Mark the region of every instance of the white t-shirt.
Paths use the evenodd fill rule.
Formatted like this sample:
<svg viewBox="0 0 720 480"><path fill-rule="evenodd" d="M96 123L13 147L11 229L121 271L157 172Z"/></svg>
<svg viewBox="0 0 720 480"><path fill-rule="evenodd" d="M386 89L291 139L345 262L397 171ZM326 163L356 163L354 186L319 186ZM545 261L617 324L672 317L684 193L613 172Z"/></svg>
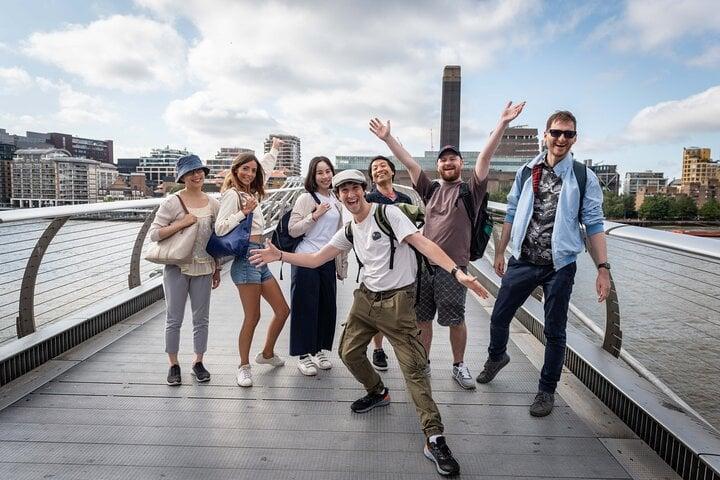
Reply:
<svg viewBox="0 0 720 480"><path fill-rule="evenodd" d="M359 259L363 264L361 271L361 280L368 289L374 292L382 292L407 286L415 282L417 270L417 262L415 253L409 245L402 241L408 236L419 231L413 224L398 208L392 205L385 206L385 212L388 220L397 239L395 243L394 268L390 270L390 238L381 231L375 220L374 214L379 205L373 203L369 215L360 223L351 222L355 251ZM353 244L345 237L345 229L341 228L330 240L330 245L344 251L349 251L353 249Z"/></svg>
<svg viewBox="0 0 720 480"><path fill-rule="evenodd" d="M330 209L318 219L309 231L305 235L295 251L297 253L313 253L318 251L324 247L338 230L341 214L339 208L339 202L333 196L324 196L316 192L316 194L321 203L327 203L331 205Z"/></svg>

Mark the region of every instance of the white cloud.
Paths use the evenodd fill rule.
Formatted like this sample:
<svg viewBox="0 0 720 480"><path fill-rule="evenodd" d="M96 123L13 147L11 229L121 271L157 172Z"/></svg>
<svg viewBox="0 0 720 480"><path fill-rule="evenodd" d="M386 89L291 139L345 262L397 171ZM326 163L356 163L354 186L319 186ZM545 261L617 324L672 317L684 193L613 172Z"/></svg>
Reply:
<svg viewBox="0 0 720 480"><path fill-rule="evenodd" d="M720 66L720 46L713 46L708 48L701 54L695 57L691 58L687 63L692 66L707 67L716 67Z"/></svg>
<svg viewBox="0 0 720 480"><path fill-rule="evenodd" d="M127 91L142 91L166 87L174 87L182 83L185 77L186 53L186 43L170 25L142 17L117 15L95 21L87 25L70 25L59 31L33 33L24 43L23 51L33 57L54 65L73 75L78 75L89 85L105 88L115 88Z"/></svg>
<svg viewBox="0 0 720 480"><path fill-rule="evenodd" d="M590 40L609 43L613 48L623 51L640 49L644 51L661 50L674 42L690 37L699 37L720 32L720 9L717 9L717 0L628 0L624 11L620 16L609 19L598 26L590 36Z"/></svg>
<svg viewBox="0 0 720 480"><path fill-rule="evenodd" d="M303 140L303 156L326 152L354 153L365 144L364 152L378 151L384 147L366 131L369 117L392 118L410 151L422 152L429 144L429 129L438 127L441 71L445 64L461 64L466 75L488 68L498 59L537 42L534 33L543 29L533 21L542 10L538 0L436 2L428 0L411 3L370 1L365 3L323 1L308 3L282 1L253 3L218 0L209 9L205 1L192 0L172 5L165 0L136 0L137 4L164 18L179 16L194 24L199 38L188 50L188 69L199 88L195 93L171 103L164 114L167 124L187 134L196 145L243 140L249 146L257 145L272 130L298 134Z"/></svg>
<svg viewBox="0 0 720 480"><path fill-rule="evenodd" d="M46 92L53 91L57 92L59 109L54 117L63 125L78 125L92 123L108 123L112 121L116 118L111 106L104 100L99 97L86 94L75 90L68 84L62 81L55 82L45 78L39 77L35 81L41 90Z"/></svg>
<svg viewBox="0 0 720 480"><path fill-rule="evenodd" d="M24 90L30 87L32 83L32 78L24 69L17 67L11 67L9 68L0 68L0 95L16 93L19 91Z"/></svg>
<svg viewBox="0 0 720 480"><path fill-rule="evenodd" d="M637 113L629 123L626 136L629 140L650 143L687 138L697 133L708 132L720 132L720 84L704 91L681 100L666 101L643 109Z"/></svg>

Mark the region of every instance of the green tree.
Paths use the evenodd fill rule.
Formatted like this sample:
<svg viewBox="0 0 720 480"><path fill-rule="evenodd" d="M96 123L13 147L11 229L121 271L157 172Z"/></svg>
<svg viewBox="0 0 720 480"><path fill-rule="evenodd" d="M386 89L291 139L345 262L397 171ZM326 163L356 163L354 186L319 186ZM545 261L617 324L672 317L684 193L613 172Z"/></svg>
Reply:
<svg viewBox="0 0 720 480"><path fill-rule="evenodd" d="M704 220L720 220L720 202L713 198L707 201L699 210L699 216Z"/></svg>
<svg viewBox="0 0 720 480"><path fill-rule="evenodd" d="M507 204L507 196L509 192L509 189L502 189L495 192L491 192L489 195L489 201L491 201L505 204L506 202Z"/></svg>
<svg viewBox="0 0 720 480"><path fill-rule="evenodd" d="M659 220L669 218L672 203L669 197L662 195L655 195L646 197L638 212L640 218L651 220Z"/></svg>
<svg viewBox="0 0 720 480"><path fill-rule="evenodd" d="M631 195L620 195L623 201L625 218L637 218L638 214L635 208L635 197Z"/></svg>
<svg viewBox="0 0 720 480"><path fill-rule="evenodd" d="M694 199L688 196L683 195L681 196L675 197L671 203L670 210L670 217L686 220L695 219L698 213L698 209Z"/></svg>
<svg viewBox="0 0 720 480"><path fill-rule="evenodd" d="M618 219L625 217L625 210L623 201L622 197L614 193L605 191L604 194L603 205L603 209L604 215L608 218Z"/></svg>

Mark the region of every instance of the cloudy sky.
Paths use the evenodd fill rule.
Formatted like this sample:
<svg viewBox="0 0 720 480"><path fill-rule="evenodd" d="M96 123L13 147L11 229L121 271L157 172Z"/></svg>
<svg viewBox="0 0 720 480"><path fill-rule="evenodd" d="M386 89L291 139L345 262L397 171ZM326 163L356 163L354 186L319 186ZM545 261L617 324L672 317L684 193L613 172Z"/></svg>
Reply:
<svg viewBox="0 0 720 480"><path fill-rule="evenodd" d="M679 175L683 145L711 146L714 158L720 157L720 11L715 0L538 1L534 0L472 1L366 1L114 0L3 0L0 21L0 127L21 135L26 131L59 131L87 137L115 140L115 158L141 155L158 146L185 147L207 158L222 146L243 146L262 150L262 140L272 131L301 136L304 162L315 155L384 153L383 145L366 130L370 116L392 120L394 133L413 154L420 154L438 141L442 66L452 63L462 65L461 149L480 150L505 101L528 101L518 123L543 129L546 117L556 109L571 109L579 119L576 157L619 165L621 171L652 169L665 171L671 178Z"/></svg>

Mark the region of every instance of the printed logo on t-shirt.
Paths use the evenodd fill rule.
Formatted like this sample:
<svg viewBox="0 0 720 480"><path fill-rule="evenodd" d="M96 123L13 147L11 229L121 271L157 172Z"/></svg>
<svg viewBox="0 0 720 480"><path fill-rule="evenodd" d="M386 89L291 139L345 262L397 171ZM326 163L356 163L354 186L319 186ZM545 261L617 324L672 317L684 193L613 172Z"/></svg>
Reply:
<svg viewBox="0 0 720 480"><path fill-rule="evenodd" d="M377 231L376 231L372 233L372 239L376 241L380 239L381 237L381 233Z"/></svg>

